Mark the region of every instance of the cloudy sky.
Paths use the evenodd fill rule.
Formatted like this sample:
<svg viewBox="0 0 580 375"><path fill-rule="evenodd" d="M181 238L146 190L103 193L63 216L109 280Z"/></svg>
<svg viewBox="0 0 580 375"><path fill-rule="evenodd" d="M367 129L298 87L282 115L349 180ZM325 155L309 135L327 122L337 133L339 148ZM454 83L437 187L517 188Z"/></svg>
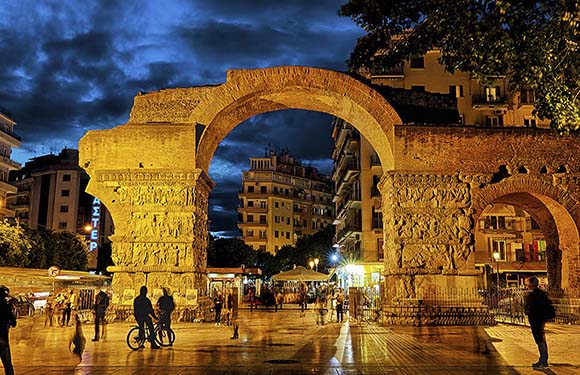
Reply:
<svg viewBox="0 0 580 375"><path fill-rule="evenodd" d="M12 158L22 163L35 156L59 152L63 147L77 148L80 137L88 130L110 128L127 122L134 96L139 91L154 91L165 88L197 86L224 82L226 69L297 65L304 65L344 71L349 54L362 31L349 19L337 16L337 10L346 0L114 0L3 0L0 9L0 107L11 113L17 124L15 131L23 140L22 147L13 151ZM331 171L330 117L321 113L293 110L260 115L241 123L220 145L211 164L210 176L216 183L210 202L211 231L219 235L237 235L236 220L237 193L241 184L241 171L248 168L250 156L262 156L266 147L288 148L293 155L327 173Z"/></svg>

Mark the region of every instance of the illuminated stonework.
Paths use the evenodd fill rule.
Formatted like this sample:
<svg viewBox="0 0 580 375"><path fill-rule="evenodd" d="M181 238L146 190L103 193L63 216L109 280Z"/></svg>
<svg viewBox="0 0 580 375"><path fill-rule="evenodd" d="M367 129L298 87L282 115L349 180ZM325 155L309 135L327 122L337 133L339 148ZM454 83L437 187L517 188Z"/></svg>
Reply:
<svg viewBox="0 0 580 375"><path fill-rule="evenodd" d="M145 284L152 288L168 286L182 297L194 294L202 300L206 292L206 265L208 196L213 184L206 173L217 146L238 124L255 115L276 110L295 108L328 113L351 123L369 142L379 156L384 173L380 185L382 200L386 271L383 298L384 313L390 322L434 323L424 306L429 291L442 291L448 302L456 300L465 307L480 308L476 298L459 298L459 288L475 290L477 273L474 266L474 224L487 204L501 202L521 204L547 228L546 237L556 255L565 252L550 272L556 287L576 297L580 285L579 252L580 195L577 174L580 164L580 147L577 137L563 137L538 129L516 129L418 126L404 125L392 106L372 88L346 74L307 67L281 67L264 69L228 71L226 83L216 86L164 90L136 96L129 122L109 130L90 131L79 141L80 163L92 177L87 191L99 198L111 213L115 226L113 240L113 287L118 297ZM400 313L402 306L418 308L421 314L410 317ZM428 301L431 309L437 308L437 301ZM510 172L506 175L497 174L502 167Z"/></svg>

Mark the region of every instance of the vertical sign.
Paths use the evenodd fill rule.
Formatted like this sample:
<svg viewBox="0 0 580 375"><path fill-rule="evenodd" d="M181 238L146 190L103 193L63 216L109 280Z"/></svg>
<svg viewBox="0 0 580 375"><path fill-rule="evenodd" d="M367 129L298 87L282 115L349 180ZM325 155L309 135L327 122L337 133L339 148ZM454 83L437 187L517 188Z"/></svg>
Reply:
<svg viewBox="0 0 580 375"><path fill-rule="evenodd" d="M100 212L101 204L99 198L94 198L92 205L92 209L91 222L92 230L90 231L89 242L89 252L94 253L98 248L98 237L100 217Z"/></svg>

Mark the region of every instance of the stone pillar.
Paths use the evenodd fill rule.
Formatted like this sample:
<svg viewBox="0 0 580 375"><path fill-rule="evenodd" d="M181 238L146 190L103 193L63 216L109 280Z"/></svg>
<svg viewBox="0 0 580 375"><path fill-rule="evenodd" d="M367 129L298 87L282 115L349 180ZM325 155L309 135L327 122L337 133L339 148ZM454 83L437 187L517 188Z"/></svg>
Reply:
<svg viewBox="0 0 580 375"><path fill-rule="evenodd" d="M461 179L456 175L443 175L412 173L388 172L382 177L379 186L382 196L385 261L385 279L383 291L383 314L387 323L424 325L435 324L479 324L492 321L477 293L477 273L473 262L474 244L471 193L469 182Z"/></svg>
<svg viewBox="0 0 580 375"><path fill-rule="evenodd" d="M207 297L207 281L206 277L208 229L208 197L213 184L205 172L200 169L184 171L176 170L93 171L90 191L99 197L112 214L116 232L112 237L112 259L115 265L107 269L114 273L112 283L114 294L113 303L127 306L138 293L140 286L146 285L150 291L168 286L174 294L177 303L182 307L197 300L196 306Z"/></svg>

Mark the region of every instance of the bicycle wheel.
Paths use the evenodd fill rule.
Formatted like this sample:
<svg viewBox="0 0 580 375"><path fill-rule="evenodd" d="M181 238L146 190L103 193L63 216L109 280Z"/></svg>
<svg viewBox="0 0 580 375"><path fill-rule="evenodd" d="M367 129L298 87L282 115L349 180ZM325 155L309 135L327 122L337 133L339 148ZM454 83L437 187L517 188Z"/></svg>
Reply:
<svg viewBox="0 0 580 375"><path fill-rule="evenodd" d="M145 338L145 334L141 334L140 330L138 326L134 327L128 332L126 340L128 347L133 350L137 350L143 347L144 347Z"/></svg>
<svg viewBox="0 0 580 375"><path fill-rule="evenodd" d="M159 346L169 346L173 344L175 340L175 334L173 330L171 328L167 329L168 328L158 326L155 330L155 340Z"/></svg>

